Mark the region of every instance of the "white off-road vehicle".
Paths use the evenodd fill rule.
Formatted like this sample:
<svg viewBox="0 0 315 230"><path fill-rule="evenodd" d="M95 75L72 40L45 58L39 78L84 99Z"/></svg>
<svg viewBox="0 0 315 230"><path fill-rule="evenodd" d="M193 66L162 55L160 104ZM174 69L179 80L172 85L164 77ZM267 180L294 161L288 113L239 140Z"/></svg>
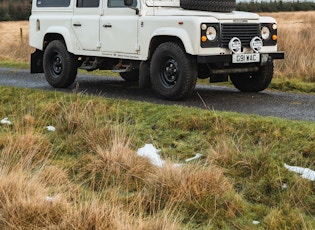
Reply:
<svg viewBox="0 0 315 230"><path fill-rule="evenodd" d="M227 81L229 76L234 86L241 91L250 92L256 92L264 90L269 84L273 76L273 59L284 59L284 52L277 52L277 23L272 17L260 17L258 14L234 11L236 5L235 0L32 0L32 14L29 21L30 25L30 37L29 44L37 50L31 55L31 73L44 73L49 85L58 88L68 87L73 84L76 78L78 68L90 71L98 69L117 71L125 81L139 81L140 87L151 87L159 96L171 100L179 100L189 94L195 87L197 78L210 78L210 82L218 82Z"/></svg>

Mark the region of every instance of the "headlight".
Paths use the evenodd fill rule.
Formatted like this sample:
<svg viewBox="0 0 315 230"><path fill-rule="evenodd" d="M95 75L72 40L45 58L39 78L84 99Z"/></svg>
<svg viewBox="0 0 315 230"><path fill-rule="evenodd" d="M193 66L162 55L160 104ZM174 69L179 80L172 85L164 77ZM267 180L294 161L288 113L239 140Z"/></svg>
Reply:
<svg viewBox="0 0 315 230"><path fill-rule="evenodd" d="M238 53L237 52L241 51L241 42L239 38L235 37L233 37L230 41L228 47L229 45L229 49L234 53Z"/></svg>
<svg viewBox="0 0 315 230"><path fill-rule="evenodd" d="M257 53L260 49L261 51L262 45L263 47L263 43L261 39L262 38L257 37L255 37L251 40L250 44L250 48L251 47L253 51Z"/></svg>
<svg viewBox="0 0 315 230"><path fill-rule="evenodd" d="M263 26L265 27L262 27L261 31L261 35L262 39L266 40L270 38L270 30L267 26Z"/></svg>
<svg viewBox="0 0 315 230"><path fill-rule="evenodd" d="M220 29L220 25L216 23L201 23L200 26L200 46L203 48L207 48L220 47L220 41L221 43L220 36L220 32L219 34Z"/></svg>
<svg viewBox="0 0 315 230"><path fill-rule="evenodd" d="M217 36L217 32L215 28L211 26L207 28L206 32L206 36L209 41L211 41L215 40Z"/></svg>

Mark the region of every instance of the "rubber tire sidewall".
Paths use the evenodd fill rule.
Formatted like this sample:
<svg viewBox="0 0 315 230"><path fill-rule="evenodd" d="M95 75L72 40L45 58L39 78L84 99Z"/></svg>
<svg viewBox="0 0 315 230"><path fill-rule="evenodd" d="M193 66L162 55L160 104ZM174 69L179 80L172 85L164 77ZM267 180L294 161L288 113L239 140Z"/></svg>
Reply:
<svg viewBox="0 0 315 230"><path fill-rule="evenodd" d="M172 42L166 42L159 45L153 54L150 65L150 78L153 90L161 97L165 99L172 100L178 100L182 99L188 95L195 87L197 79L197 67L196 60L191 55L187 54L181 46L176 43ZM163 72L162 70L166 60L168 58L176 61L178 66L178 75L176 83L173 85L168 87L163 83L162 76Z"/></svg>
<svg viewBox="0 0 315 230"><path fill-rule="evenodd" d="M76 78L77 74L77 70L78 64L76 59L74 55L68 52L66 46L63 41L59 40L55 40L50 42L44 52L43 63L44 71L47 82L54 88L66 88L73 84ZM57 53L61 60L61 70L60 74L53 73L52 66L52 59Z"/></svg>
<svg viewBox="0 0 315 230"><path fill-rule="evenodd" d="M257 92L265 90L269 85L270 84L273 77L273 75L274 67L273 62L270 58L265 66L261 66L258 72L256 73L231 74L230 79L234 86L239 90L243 92Z"/></svg>

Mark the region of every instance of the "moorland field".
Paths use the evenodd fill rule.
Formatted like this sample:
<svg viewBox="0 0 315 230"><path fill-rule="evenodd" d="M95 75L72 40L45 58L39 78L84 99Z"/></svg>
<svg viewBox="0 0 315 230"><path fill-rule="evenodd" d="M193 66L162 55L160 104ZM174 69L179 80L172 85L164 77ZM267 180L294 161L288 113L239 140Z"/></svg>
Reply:
<svg viewBox="0 0 315 230"><path fill-rule="evenodd" d="M78 94L46 91L0 86L0 229L98 229L155 230L192 229L297 229L315 229L315 190L314 182L286 169L285 164L315 169L315 123L205 110L175 106L167 106ZM285 61L277 61L274 82L271 88L283 89L287 86L291 89L299 85L306 85L310 92L315 92L314 60L315 56L315 13L311 12L269 13L279 21L279 49L286 51ZM28 23L24 21L0 23L0 65L28 68L31 49L28 45ZM149 142L160 150L160 155L165 162L163 167L154 166L147 158L140 157L135 152ZM197 153L202 153L202 158L186 163L187 158L193 157ZM55 127L55 132L46 127ZM173 165L180 162L182 166Z"/></svg>

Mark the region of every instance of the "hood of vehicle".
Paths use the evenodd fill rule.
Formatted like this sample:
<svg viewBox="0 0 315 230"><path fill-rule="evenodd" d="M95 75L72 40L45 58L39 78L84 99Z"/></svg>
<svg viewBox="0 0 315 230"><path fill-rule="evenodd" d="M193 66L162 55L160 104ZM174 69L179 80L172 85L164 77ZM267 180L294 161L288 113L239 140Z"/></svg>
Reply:
<svg viewBox="0 0 315 230"><path fill-rule="evenodd" d="M148 7L147 15L150 14L157 16L188 16L207 17L211 17L215 18L219 20L257 20L259 19L259 15L254 13L244 12L239 11L225 12L211 12L207 11L187 10L183 9L177 6L178 7L162 6L150 6L152 7Z"/></svg>

